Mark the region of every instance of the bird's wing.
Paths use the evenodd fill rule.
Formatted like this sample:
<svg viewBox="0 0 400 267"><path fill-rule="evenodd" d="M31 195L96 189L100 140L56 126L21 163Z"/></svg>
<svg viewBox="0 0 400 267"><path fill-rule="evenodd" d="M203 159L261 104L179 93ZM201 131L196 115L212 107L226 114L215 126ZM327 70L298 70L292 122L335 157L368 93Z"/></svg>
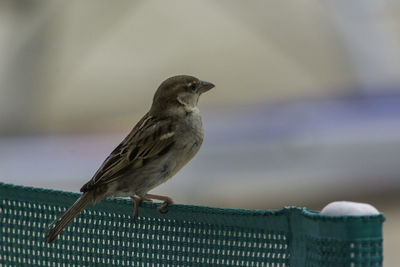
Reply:
<svg viewBox="0 0 400 267"><path fill-rule="evenodd" d="M85 192L101 185L109 183L125 175L127 171L137 168L138 169L147 163L167 153L174 143L174 138L176 127L172 120L167 118L161 119L155 118L147 114L134 128L131 132L111 154L106 159L90 181L81 188L81 192Z"/></svg>

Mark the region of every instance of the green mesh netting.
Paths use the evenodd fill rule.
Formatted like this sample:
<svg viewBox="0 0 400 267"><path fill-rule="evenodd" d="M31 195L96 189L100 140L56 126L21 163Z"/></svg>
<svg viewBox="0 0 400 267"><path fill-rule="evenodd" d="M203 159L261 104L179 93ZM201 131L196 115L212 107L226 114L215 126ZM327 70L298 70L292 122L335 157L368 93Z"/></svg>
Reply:
<svg viewBox="0 0 400 267"><path fill-rule="evenodd" d="M118 199L103 201L86 209L68 226L52 244L47 244L44 239L43 229L58 215L73 203L79 194L9 185L0 183L0 266L113 266L259 266L382 266L382 231L383 215L355 217L327 217L304 208L288 207L278 210L241 210L179 205L170 205L168 214L159 214L154 203L142 203L140 210L140 216L136 225L132 223L133 206L131 201Z"/></svg>

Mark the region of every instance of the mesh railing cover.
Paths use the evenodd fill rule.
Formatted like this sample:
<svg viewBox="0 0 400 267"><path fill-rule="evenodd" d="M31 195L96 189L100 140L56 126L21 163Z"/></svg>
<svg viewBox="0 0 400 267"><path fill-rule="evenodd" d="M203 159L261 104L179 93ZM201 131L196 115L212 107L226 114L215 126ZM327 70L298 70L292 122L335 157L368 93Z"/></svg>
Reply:
<svg viewBox="0 0 400 267"><path fill-rule="evenodd" d="M125 266L316 266L382 266L382 231L383 215L354 217L350 216L336 217L328 217L304 208L288 207L277 210L246 210L191 206L185 205L170 205L168 214L158 214L155 203L145 202L141 204L137 225L132 222L133 205L131 201L123 199L105 200L84 210L50 245L45 242L43 231L48 224L75 201L79 194L11 185L0 183L0 266Z"/></svg>

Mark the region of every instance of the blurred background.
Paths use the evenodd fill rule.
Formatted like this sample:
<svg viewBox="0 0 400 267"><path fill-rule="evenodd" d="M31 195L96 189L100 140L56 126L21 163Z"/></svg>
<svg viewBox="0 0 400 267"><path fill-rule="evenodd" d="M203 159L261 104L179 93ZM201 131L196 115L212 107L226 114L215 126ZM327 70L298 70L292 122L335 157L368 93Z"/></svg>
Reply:
<svg viewBox="0 0 400 267"><path fill-rule="evenodd" d="M180 1L56 1L0 0L0 181L10 183L79 192L80 186L90 179L105 158L149 108L155 90L165 78L178 74L190 74L216 84L216 88L200 98L200 105L205 131L205 140L199 154L175 177L152 192L170 196L179 203L229 207L271 209L289 205L304 206L318 210L333 200L363 201L372 204L385 214L385 264L395 267L397 246L400 239L400 178L400 1L313 1Z"/></svg>

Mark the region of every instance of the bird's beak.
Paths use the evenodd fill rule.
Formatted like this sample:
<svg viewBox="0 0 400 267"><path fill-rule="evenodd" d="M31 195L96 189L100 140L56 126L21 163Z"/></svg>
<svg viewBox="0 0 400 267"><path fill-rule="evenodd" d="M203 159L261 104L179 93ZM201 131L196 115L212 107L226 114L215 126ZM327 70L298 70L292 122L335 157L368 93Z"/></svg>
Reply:
<svg viewBox="0 0 400 267"><path fill-rule="evenodd" d="M206 92L214 87L215 87L215 85L209 82L204 81L200 81L199 92L202 93Z"/></svg>

